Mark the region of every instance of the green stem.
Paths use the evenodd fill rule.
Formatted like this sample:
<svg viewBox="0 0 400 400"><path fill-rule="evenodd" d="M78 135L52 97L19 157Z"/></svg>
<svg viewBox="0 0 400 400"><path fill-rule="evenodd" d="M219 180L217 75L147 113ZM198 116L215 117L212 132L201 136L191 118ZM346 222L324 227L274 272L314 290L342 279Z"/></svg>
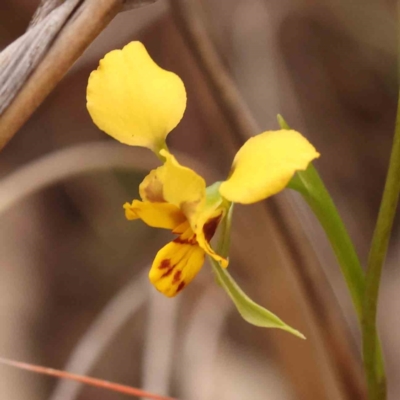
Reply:
<svg viewBox="0 0 400 400"><path fill-rule="evenodd" d="M318 219L326 234L336 256L350 293L360 323L361 325L362 318L365 284L364 273L360 262L351 239L332 199L317 171L311 163L306 171L298 171L289 183L288 187L300 192ZM279 124L282 129L291 129L281 115L277 115Z"/></svg>
<svg viewBox="0 0 400 400"><path fill-rule="evenodd" d="M326 234L336 256L350 293L354 305L360 322L362 318L364 287L364 273L350 237L345 227L333 201L318 173L311 163L306 171L298 171L289 184L288 187L300 192L318 219Z"/></svg>
<svg viewBox="0 0 400 400"><path fill-rule="evenodd" d="M381 347L375 326L377 297L378 293L381 268L385 256L397 201L393 195L396 190L394 184L400 185L400 167L396 166L390 169L397 170L397 174L392 174L390 181L390 196L385 207L391 210L392 215L388 218L386 213L378 232L378 225L374 237L374 243L376 236L378 241L376 250L370 250L375 253L372 259L371 255L368 270L369 271L373 261L374 265L372 273L368 272L366 279L352 242L329 193L315 168L311 164L306 171L298 171L287 186L301 193L318 219L325 231L337 258L356 310L360 325L363 331L364 363L370 396L370 400L381 400L386 398L386 382L384 368L384 362ZM400 123L398 118L396 125L396 137L393 149L400 147L399 140ZM290 129L285 120L279 114L278 119L281 129ZM394 157L400 165L400 150L397 148L396 155L392 154L391 165L392 167ZM367 309L370 315L363 317ZM368 334L366 339L365 332L367 327Z"/></svg>
<svg viewBox="0 0 400 400"><path fill-rule="evenodd" d="M364 316L362 325L364 366L368 382L368 387L370 396L370 400L380 400L386 398L386 377L383 369L374 370L377 358L382 357L375 351L378 338L376 322L380 281L383 265L385 260L393 223L399 198L400 186L400 90L399 93L394 137L386 181L369 255L366 279L365 301L363 311ZM397 3L397 18L400 22L400 3ZM399 31L398 34L398 53L400 56L400 48ZM399 76L400 74L400 57L398 60Z"/></svg>
<svg viewBox="0 0 400 400"><path fill-rule="evenodd" d="M364 364L369 386L370 399L376 400L384 399L386 390L385 386L385 377L383 371L374 372L374 367L377 357L376 351L377 333L376 321L378 300L380 281L383 264L385 260L391 232L400 192L400 101L399 101L397 113L394 138L387 177L383 195L369 255L366 279L365 299L363 312L364 316L363 321L363 344Z"/></svg>

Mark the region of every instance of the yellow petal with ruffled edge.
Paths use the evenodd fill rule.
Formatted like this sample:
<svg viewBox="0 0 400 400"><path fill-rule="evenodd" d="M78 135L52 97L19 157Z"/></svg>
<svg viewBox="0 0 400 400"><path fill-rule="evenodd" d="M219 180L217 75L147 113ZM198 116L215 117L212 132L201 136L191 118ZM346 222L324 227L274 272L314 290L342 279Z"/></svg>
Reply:
<svg viewBox="0 0 400 400"><path fill-rule="evenodd" d="M137 200L133 200L132 204L126 203L124 204L125 214L127 219L130 220L140 219L148 225L152 227L159 228L170 229L172 230L176 228L186 221L186 218L179 208L172 204L166 203L158 203L144 202Z"/></svg>
<svg viewBox="0 0 400 400"><path fill-rule="evenodd" d="M229 178L220 185L220 194L229 201L246 204L257 202L275 194L284 189L296 171L305 169L312 160L319 157L319 153L315 149L301 133L291 130L281 130L277 131L267 131L249 139L241 148L235 156Z"/></svg>
<svg viewBox="0 0 400 400"><path fill-rule="evenodd" d="M186 107L186 94L183 82L177 75L161 68L152 60L142 43L136 41L128 44L121 50L115 50L108 53L100 62L98 69L92 72L89 79L87 90L87 108L94 122L99 128L119 141L129 145L146 147L156 152L164 146L166 136L180 121Z"/></svg>
<svg viewBox="0 0 400 400"><path fill-rule="evenodd" d="M203 207L205 203L206 193L206 185L204 179L191 169L180 165L173 155L164 150L160 151L160 153L166 160L163 167L164 171L162 178L163 180L163 196L167 202L175 205L181 209L184 214L185 214L193 229L193 221L197 214Z"/></svg>
<svg viewBox="0 0 400 400"><path fill-rule="evenodd" d="M173 297L177 294L194 279L204 264L205 252L197 243L193 232L190 227L176 239L165 246L158 252L151 269L149 273L149 279L160 292L169 297Z"/></svg>

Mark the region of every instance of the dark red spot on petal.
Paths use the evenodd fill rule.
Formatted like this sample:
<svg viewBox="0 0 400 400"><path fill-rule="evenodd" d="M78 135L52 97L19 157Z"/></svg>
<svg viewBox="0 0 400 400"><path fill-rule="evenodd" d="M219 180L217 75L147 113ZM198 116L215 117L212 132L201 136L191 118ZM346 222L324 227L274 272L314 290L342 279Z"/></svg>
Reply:
<svg viewBox="0 0 400 400"><path fill-rule="evenodd" d="M208 242L211 240L214 235L220 221L221 217L221 215L218 216L213 218L207 221L205 225L203 226L203 230L205 238Z"/></svg>
<svg viewBox="0 0 400 400"><path fill-rule="evenodd" d="M195 235L194 235L190 238L184 239L180 236L174 240L173 241L174 243L183 244L196 245L197 243L197 241Z"/></svg>
<svg viewBox="0 0 400 400"><path fill-rule="evenodd" d="M185 286L186 284L183 280L179 285L177 289L177 293L179 293Z"/></svg>
<svg viewBox="0 0 400 400"><path fill-rule="evenodd" d="M179 270L175 272L172 283L175 284L179 282L181 277L182 271Z"/></svg>
<svg viewBox="0 0 400 400"><path fill-rule="evenodd" d="M170 269L169 269L160 277L163 278L164 278L168 276L173 272L174 268L174 266L171 266Z"/></svg>
<svg viewBox="0 0 400 400"><path fill-rule="evenodd" d="M161 270L164 269L172 267L171 266L171 260L169 259L163 259L161 263L159 267L157 267Z"/></svg>

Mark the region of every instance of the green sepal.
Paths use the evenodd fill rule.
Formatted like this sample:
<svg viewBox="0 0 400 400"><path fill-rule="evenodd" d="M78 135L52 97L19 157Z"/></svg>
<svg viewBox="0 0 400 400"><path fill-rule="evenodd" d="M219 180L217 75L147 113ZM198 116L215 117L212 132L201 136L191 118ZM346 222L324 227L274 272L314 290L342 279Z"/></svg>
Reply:
<svg viewBox="0 0 400 400"><path fill-rule="evenodd" d="M302 339L306 339L303 334L284 323L281 319L271 312L257 304L246 295L226 270L221 267L215 260L209 257L214 271L217 277L217 281L226 292L232 300L241 316L242 316L244 320L251 324L259 327L280 329L290 333Z"/></svg>
<svg viewBox="0 0 400 400"><path fill-rule="evenodd" d="M212 257L209 257L213 270L216 276L217 283L224 289L235 305L238 311L245 321L255 326L267 328L277 328L288 332L302 339L306 337L298 331L285 324L282 320L272 313L256 303L248 297L230 275L227 270L222 268ZM228 257L230 242L230 235L232 220L232 215L234 203L229 203L229 207L221 224L220 236L217 248L217 253L224 257Z"/></svg>

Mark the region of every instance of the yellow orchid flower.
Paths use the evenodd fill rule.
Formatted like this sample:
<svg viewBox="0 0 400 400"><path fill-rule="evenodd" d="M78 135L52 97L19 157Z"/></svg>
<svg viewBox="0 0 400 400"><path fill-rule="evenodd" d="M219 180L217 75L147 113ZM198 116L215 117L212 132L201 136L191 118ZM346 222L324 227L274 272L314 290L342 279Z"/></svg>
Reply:
<svg viewBox="0 0 400 400"><path fill-rule="evenodd" d="M164 247L157 253L149 274L150 280L160 292L170 297L174 296L190 283L200 270L207 253L224 268L228 266L228 260L215 252L210 242L232 202L248 204L260 201L284 189L296 171L305 170L310 162L320 156L314 147L299 133L293 130L266 131L248 140L235 156L229 176L226 181L217 183L207 188L204 179L192 170L179 164L173 155L168 152L165 142L166 136L180 121L186 106L185 88L179 77L160 68L153 62L142 44L138 42L132 42L123 48L107 54L96 71L90 75L87 92L87 107L94 121L101 129L123 143L147 147L154 151L165 164L150 172L139 186L140 199L123 205L128 220L142 219L149 226L171 230L178 237Z"/></svg>
<svg viewBox="0 0 400 400"><path fill-rule="evenodd" d="M150 172L139 186L141 201L137 200L124 205L127 220L141 219L151 227L169 229L179 236L160 250L156 256L149 274L150 280L159 291L169 297L173 297L192 281L202 267L206 254L210 255L224 268L228 266L228 260L215 252L210 245L210 241L214 235L220 222L224 217L231 202L248 204L262 200L284 189L296 171L306 169L310 161L319 156L311 144L298 132L284 130L265 132L250 139L239 150L234 160L230 176L225 182L215 184L207 188L204 179L192 170L179 164L173 155L164 150L159 151L166 161L164 165Z"/></svg>
<svg viewBox="0 0 400 400"><path fill-rule="evenodd" d="M159 251L152 265L149 276L150 280L160 292L170 297L174 296L190 283L200 270L204 262L205 255L209 254L224 267L228 266L228 261L214 252L209 244L226 210L226 204L217 191L207 190L204 179L190 169L179 164L173 155L164 150L161 150L162 155L166 160L164 165L152 171L145 178L139 187L141 201L137 200L124 205L126 216L128 220L141 219L150 226L160 228L169 229L179 236Z"/></svg>

